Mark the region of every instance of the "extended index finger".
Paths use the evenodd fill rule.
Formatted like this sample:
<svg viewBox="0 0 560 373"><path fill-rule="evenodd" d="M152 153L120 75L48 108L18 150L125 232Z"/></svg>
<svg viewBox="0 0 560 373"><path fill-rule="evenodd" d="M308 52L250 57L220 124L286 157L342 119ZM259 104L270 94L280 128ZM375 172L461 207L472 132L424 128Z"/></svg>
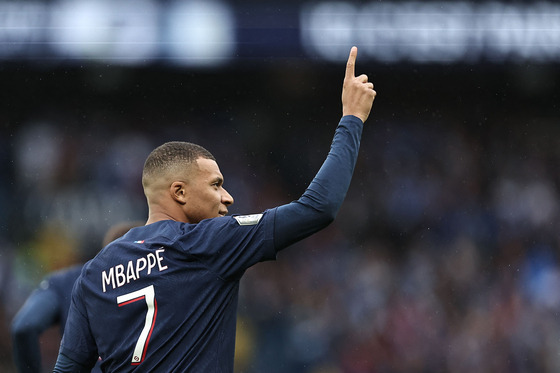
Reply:
<svg viewBox="0 0 560 373"><path fill-rule="evenodd" d="M346 69L346 73L345 77L347 78L351 78L355 77L355 63L357 55L357 47L353 46L351 49L347 63Z"/></svg>

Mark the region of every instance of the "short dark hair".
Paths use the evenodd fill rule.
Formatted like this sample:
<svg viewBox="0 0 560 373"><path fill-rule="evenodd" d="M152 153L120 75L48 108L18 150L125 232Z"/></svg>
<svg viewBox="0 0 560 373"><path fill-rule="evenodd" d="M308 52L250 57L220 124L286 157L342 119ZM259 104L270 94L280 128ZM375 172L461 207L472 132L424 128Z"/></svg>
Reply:
<svg viewBox="0 0 560 373"><path fill-rule="evenodd" d="M207 150L203 147L194 143L177 141L171 141L163 144L154 149L147 158L144 165L142 178L143 182L148 177L160 171L168 169L179 164L189 164L193 163L199 158L204 158L216 161L214 156Z"/></svg>

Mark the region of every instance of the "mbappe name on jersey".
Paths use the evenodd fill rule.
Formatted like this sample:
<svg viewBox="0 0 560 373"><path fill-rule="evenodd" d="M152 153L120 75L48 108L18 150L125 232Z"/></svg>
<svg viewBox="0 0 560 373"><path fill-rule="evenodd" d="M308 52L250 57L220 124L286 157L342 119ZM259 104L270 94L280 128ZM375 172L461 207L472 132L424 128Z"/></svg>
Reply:
<svg viewBox="0 0 560 373"><path fill-rule="evenodd" d="M165 270L169 267L163 264L164 257L161 254L166 250L162 249L155 250L155 253L150 253L143 257L136 259L136 261L129 261L125 264L119 264L108 269L108 271L102 271L101 278L103 292L106 292L106 288L110 285L114 289L122 286L140 278L141 275L150 275L150 274L154 268L161 272Z"/></svg>

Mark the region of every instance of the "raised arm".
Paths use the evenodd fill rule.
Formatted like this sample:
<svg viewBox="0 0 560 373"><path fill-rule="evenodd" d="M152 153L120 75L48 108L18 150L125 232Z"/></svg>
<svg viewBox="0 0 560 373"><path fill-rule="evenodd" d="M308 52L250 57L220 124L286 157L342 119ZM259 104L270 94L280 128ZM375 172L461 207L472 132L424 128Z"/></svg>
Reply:
<svg viewBox="0 0 560 373"><path fill-rule="evenodd" d="M297 201L278 207L276 211L275 224L275 248L279 250L316 232L325 227L333 221L340 208L348 190L358 155L363 124L368 117L376 94L366 75L355 76L355 64L357 53L357 48L353 47L350 52L346 68L342 96L343 116L336 130L329 154L319 171L305 192Z"/></svg>

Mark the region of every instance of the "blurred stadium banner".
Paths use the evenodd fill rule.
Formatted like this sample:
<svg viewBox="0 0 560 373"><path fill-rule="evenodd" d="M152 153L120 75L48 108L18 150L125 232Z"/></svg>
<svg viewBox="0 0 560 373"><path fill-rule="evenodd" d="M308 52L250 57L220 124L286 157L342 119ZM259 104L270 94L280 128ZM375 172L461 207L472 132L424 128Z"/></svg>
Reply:
<svg viewBox="0 0 560 373"><path fill-rule="evenodd" d="M560 3L546 2L427 2L421 1L377 2L321 1L296 3L292 2L260 3L228 2L216 0L85 0L17 1L0 1L0 59L10 61L52 61L70 63L98 61L127 65L143 65L155 63L190 66L217 66L238 63L250 58L301 59L340 61L345 59L350 45L359 45L362 59L381 62L430 63L494 63L527 61L555 63L560 61Z"/></svg>

